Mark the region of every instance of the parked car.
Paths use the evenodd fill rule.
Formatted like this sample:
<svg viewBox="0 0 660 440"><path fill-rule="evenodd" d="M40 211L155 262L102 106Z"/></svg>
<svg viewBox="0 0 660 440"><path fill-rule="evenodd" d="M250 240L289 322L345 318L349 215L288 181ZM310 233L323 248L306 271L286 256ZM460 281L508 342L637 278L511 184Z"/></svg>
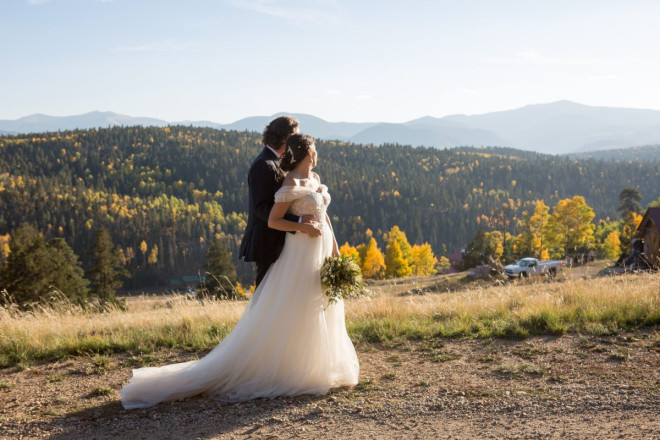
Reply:
<svg viewBox="0 0 660 440"><path fill-rule="evenodd" d="M563 269L563 262L554 260L540 261L535 258L522 258L517 263L504 267L504 274L510 278L520 278L538 275L547 275L553 277Z"/></svg>

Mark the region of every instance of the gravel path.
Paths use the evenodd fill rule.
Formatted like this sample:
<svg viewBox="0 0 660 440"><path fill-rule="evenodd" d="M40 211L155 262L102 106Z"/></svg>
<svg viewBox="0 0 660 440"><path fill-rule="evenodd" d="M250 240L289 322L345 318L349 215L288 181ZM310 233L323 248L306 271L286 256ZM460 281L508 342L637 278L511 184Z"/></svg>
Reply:
<svg viewBox="0 0 660 440"><path fill-rule="evenodd" d="M300 438L369 439L382 438L591 439L595 438L660 439L660 333L655 329L609 337L585 337L570 335L554 338L532 338L522 341L492 340L441 340L358 346L361 368L360 383L356 388L335 390L325 396L304 396L230 404L220 403L201 397L163 404L147 410L122 410L117 392L129 378L131 367L193 359L189 353L165 352L136 358L126 355L107 357L84 357L20 370L16 368L0 370L0 439L41 438L64 439L243 439L252 438L279 439Z"/></svg>

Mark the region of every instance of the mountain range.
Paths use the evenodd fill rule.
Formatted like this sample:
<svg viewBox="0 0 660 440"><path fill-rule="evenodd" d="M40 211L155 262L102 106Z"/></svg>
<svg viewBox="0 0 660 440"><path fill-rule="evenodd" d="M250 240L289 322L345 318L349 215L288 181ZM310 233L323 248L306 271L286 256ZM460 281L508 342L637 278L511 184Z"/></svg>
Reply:
<svg viewBox="0 0 660 440"><path fill-rule="evenodd" d="M329 122L311 115L292 113L279 113L275 115L248 117L229 124L224 124L208 121L169 121L145 117L133 117L110 112L92 112L81 115L60 117L36 114L13 120L0 120L0 135L117 126L161 126L177 124L232 130L261 132L267 123L278 115L291 114L301 122L301 130L315 137L328 140L339 140L361 144L394 144L448 148L460 146L502 146L551 154L563 154L655 144L660 143L660 111L653 110L589 106L568 101L559 101L553 103L529 105L518 109L474 115L453 115L437 118L428 116L402 123L362 122Z"/></svg>

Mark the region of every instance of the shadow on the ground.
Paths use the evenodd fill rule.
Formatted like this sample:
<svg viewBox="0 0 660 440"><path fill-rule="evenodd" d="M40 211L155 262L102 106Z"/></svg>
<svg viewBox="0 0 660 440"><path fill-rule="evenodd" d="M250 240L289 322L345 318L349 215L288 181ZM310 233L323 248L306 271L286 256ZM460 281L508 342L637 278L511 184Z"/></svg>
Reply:
<svg viewBox="0 0 660 440"><path fill-rule="evenodd" d="M49 437L54 440L121 438L142 439L202 439L215 438L224 433L232 432L248 436L252 434L258 435L261 431L285 422L277 416L284 413L291 414L291 409L298 407L301 415L295 420L317 417L312 405L329 397L327 396L299 396L270 399L260 399L236 403L223 403L201 396L170 403L163 403L147 409L124 410L118 400L70 413L52 420L52 426L60 428Z"/></svg>

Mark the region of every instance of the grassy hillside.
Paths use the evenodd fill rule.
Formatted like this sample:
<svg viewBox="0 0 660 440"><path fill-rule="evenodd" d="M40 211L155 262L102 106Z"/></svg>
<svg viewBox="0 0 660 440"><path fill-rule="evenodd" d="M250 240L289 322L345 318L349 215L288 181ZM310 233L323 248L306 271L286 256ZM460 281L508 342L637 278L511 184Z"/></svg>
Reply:
<svg viewBox="0 0 660 440"><path fill-rule="evenodd" d="M128 287L166 285L169 278L199 273L209 241L217 234L224 238L235 255L246 220L247 200L246 173L250 163L262 147L257 133L174 126L170 127L125 127L0 137L0 235L9 234L22 222L32 222L48 237L64 237L85 263L95 229L105 225L122 249L132 275ZM660 185L660 161L612 162L544 155L503 148L441 150L392 145L378 147L318 141L319 171L334 199L329 211L339 240L358 244L366 239L365 231L370 228L378 240L394 225L399 225L413 243L429 242L437 254L448 254L467 243L480 225L507 222L507 231L515 234L517 219L539 198L551 206L561 199L582 194L598 218L615 217L620 189L631 186L640 189L644 204L657 198ZM252 278L247 265L238 264L245 282ZM154 264L147 259L157 249Z"/></svg>
<svg viewBox="0 0 660 440"><path fill-rule="evenodd" d="M610 334L646 326L657 326L660 322L660 274L649 274L611 278L584 279L580 274L573 275L569 269L559 282L514 283L474 283L470 281L449 280L444 276L379 282L371 286L372 296L348 301L346 305L347 327L351 338L357 343L372 343L398 339L407 340L432 339L440 337L523 338L533 335L555 335L571 332L594 334ZM43 360L52 361L72 355L89 355L122 352L144 355L163 348L179 348L195 352L209 350L229 333L245 308L246 302L192 300L184 296L145 296L129 298L125 312L118 309L99 315L65 304L61 309L23 312L10 308L0 309L0 333L5 336L0 341L0 368ZM453 284L454 290L417 295L409 295L412 289L433 291L440 284Z"/></svg>

